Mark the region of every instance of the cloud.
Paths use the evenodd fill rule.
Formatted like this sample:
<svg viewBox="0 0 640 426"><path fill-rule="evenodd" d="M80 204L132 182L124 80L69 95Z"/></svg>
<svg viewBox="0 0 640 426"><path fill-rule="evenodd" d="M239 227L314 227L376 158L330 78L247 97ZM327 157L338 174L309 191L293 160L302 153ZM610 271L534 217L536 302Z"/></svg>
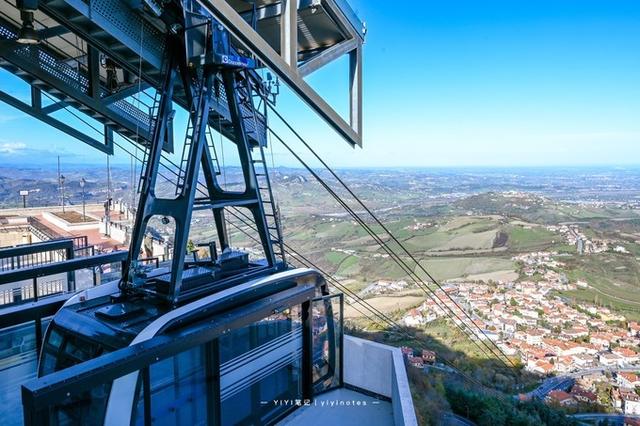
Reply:
<svg viewBox="0 0 640 426"><path fill-rule="evenodd" d="M14 155L23 153L26 148L26 144L22 143L10 142L0 142L0 154Z"/></svg>

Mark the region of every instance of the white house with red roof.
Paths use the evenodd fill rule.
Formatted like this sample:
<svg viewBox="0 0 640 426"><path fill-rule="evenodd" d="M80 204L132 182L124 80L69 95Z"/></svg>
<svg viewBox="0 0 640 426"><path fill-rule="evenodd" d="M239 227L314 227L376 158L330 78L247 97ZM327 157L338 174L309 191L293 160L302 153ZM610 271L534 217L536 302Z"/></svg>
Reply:
<svg viewBox="0 0 640 426"><path fill-rule="evenodd" d="M619 386L623 388L632 389L636 387L640 387L640 377L636 373L630 372L620 372L616 374L616 381L619 385Z"/></svg>
<svg viewBox="0 0 640 426"><path fill-rule="evenodd" d="M624 347L619 347L612 350L612 353L619 356L622 360L622 364L634 364L640 362L640 354L631 349Z"/></svg>

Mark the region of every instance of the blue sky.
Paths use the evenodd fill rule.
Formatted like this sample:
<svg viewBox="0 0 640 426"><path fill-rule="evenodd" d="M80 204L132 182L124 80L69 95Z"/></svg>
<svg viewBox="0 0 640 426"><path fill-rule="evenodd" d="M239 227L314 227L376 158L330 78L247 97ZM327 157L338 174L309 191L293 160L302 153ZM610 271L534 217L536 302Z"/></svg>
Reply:
<svg viewBox="0 0 640 426"><path fill-rule="evenodd" d="M286 90L278 101L279 109L330 163L338 167L395 166L431 167L452 166L530 166L547 165L640 164L640 2L633 0L446 1L437 2L350 0L353 7L367 23L369 31L365 48L365 80L364 149L352 149ZM104 162L104 157L61 134L5 105L0 105L0 161L14 163L38 158L45 162L54 160L58 153L69 162ZM347 62L342 60L310 77L309 82L341 112L346 112ZM274 156L276 164L293 165L281 148L274 145ZM3 74L0 78L0 88L11 93L15 84ZM273 125L288 140L294 141L274 118ZM129 158L119 153L113 161L127 163Z"/></svg>

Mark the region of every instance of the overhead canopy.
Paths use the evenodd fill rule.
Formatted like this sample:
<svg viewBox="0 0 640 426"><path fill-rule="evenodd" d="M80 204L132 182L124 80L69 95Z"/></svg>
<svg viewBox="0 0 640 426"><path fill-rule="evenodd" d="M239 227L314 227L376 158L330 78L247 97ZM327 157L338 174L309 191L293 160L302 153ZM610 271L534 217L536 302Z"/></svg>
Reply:
<svg viewBox="0 0 640 426"><path fill-rule="evenodd" d="M19 9L13 0L0 1L0 66L20 77L34 88L34 96L30 104L0 90L0 99L95 147L110 152L109 140L99 141L82 134L50 116L56 111L71 106L105 124L105 134L115 131L140 142L148 139L150 128L149 112L153 99L149 99L142 105L130 97L151 87L160 87L160 75L166 28L144 5L145 0L39 0L38 9L34 11L34 23L41 43L33 45L18 44L16 40L23 23ZM299 0L296 8L292 8L292 2L269 0L201 0L200 4L229 29L236 42L252 52L262 64L269 68L352 145L361 144L361 71L361 54L365 28L344 0ZM345 54L350 56L350 99L350 116L347 121L304 81L303 77ZM185 106L184 92L177 90L176 103ZM57 103L41 107L49 101L41 96L52 96ZM224 121L228 118L226 111L215 111Z"/></svg>

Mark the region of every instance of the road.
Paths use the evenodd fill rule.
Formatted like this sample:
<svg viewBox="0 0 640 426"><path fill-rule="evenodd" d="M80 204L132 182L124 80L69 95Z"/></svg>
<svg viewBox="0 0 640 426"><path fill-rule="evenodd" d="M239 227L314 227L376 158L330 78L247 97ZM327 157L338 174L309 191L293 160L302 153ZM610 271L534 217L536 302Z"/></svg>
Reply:
<svg viewBox="0 0 640 426"><path fill-rule="evenodd" d="M529 398L544 399L548 393L554 390L567 390L571 388L575 382L575 378L568 376L560 376L558 377L552 377L544 380L540 386L534 390L525 395Z"/></svg>
<svg viewBox="0 0 640 426"><path fill-rule="evenodd" d="M525 395L530 398L544 399L548 393L554 390L567 390L575 383L575 379L588 375L598 373L603 374L606 372L612 373L617 372L636 372L640 371L640 366L633 366L635 367L613 368L597 368L582 370L562 376L555 376L544 380L540 386L534 390Z"/></svg>
<svg viewBox="0 0 640 426"><path fill-rule="evenodd" d="M468 419L457 415L453 413L444 413L442 417L443 424L449 426L476 426L476 424Z"/></svg>
<svg viewBox="0 0 640 426"><path fill-rule="evenodd" d="M609 425L618 425L623 426L626 419L640 419L640 415L629 415L613 414L591 413L580 414L570 416L578 420L589 421L602 421L607 420Z"/></svg>

